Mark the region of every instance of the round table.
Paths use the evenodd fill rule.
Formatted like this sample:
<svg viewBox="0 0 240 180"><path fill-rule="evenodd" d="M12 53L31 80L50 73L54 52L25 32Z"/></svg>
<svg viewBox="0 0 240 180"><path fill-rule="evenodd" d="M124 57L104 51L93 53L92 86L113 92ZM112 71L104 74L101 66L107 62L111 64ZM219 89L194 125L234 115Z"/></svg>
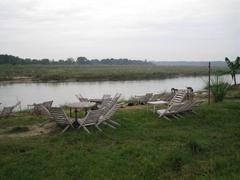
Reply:
<svg viewBox="0 0 240 180"><path fill-rule="evenodd" d="M72 109L74 109L75 113L75 120L77 120L77 115L78 109L83 109L85 110L85 114L87 114L88 109L90 109L96 105L96 103L94 102L76 102L72 103L67 103L65 106L70 108L70 117L71 115Z"/></svg>

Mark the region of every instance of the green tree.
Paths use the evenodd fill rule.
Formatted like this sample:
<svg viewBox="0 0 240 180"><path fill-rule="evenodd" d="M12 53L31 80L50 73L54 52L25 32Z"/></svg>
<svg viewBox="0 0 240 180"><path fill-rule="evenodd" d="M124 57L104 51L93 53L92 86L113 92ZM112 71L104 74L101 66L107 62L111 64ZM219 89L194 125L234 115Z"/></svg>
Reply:
<svg viewBox="0 0 240 180"><path fill-rule="evenodd" d="M237 84L236 79L236 74L240 67L240 57L237 57L235 61L230 61L226 56L225 61L227 64L230 71L229 71L231 75L233 80L234 80L234 84L236 85Z"/></svg>
<svg viewBox="0 0 240 180"><path fill-rule="evenodd" d="M86 64L88 61L89 60L85 57L78 57L76 62L79 64Z"/></svg>

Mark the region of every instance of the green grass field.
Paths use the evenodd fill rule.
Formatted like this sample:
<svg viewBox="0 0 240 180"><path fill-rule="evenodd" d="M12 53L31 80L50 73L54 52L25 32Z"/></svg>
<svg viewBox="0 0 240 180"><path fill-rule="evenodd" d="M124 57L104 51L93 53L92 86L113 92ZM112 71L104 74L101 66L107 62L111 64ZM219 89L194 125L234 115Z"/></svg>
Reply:
<svg viewBox="0 0 240 180"><path fill-rule="evenodd" d="M93 65L83 65L81 66L77 65L73 66L69 65L0 65L0 81L8 80L12 80L17 77L28 77L35 81L78 81L101 80L127 80L150 79L161 79L171 77L182 76L186 76L207 75L208 71L207 67L197 67L169 66L169 67L149 65L99 65L101 66ZM226 70L225 68L221 68L213 68L213 72Z"/></svg>
<svg viewBox="0 0 240 180"><path fill-rule="evenodd" d="M82 130L70 130L59 136L60 129L49 134L39 136L20 138L0 138L0 179L109 179L238 179L240 176L240 108L240 100L228 100L222 103L209 105L204 105L195 109L197 115L191 113L185 115L183 119L168 121L164 119L159 119L157 115L147 111L145 106L139 109L121 109L115 114L113 119L122 124L120 128L114 129L108 127L102 126L104 133L98 131L94 128L90 128L91 136ZM0 119L0 134L3 135L9 129L44 121L45 117L38 117L21 113L16 117L5 119Z"/></svg>

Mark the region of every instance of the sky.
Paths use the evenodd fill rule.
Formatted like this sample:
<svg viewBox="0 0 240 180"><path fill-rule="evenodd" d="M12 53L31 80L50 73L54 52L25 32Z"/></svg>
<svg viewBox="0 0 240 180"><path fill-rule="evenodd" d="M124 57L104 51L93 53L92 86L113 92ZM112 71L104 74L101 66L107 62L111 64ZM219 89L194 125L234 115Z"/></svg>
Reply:
<svg viewBox="0 0 240 180"><path fill-rule="evenodd" d="M223 60L226 56L233 59L240 55L240 0L128 0L0 0L0 54L10 54L25 58L34 58L65 59L71 57L75 58L83 55L89 59L118 58L124 58L146 60L189 60L193 61L206 60Z"/></svg>

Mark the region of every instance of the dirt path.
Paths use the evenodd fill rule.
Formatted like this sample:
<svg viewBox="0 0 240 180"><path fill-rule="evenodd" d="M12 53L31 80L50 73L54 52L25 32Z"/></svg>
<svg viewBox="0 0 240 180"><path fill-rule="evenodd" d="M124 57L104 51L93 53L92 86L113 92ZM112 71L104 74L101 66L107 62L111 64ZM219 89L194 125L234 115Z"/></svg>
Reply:
<svg viewBox="0 0 240 180"><path fill-rule="evenodd" d="M56 123L52 122L53 123L48 123L43 126L41 126L38 124L33 125L31 126L27 126L28 129L29 127L29 131L14 133L2 134L1 133L0 138L4 138L8 137L12 138L21 137L28 137L40 135L47 134L55 130L56 130Z"/></svg>

